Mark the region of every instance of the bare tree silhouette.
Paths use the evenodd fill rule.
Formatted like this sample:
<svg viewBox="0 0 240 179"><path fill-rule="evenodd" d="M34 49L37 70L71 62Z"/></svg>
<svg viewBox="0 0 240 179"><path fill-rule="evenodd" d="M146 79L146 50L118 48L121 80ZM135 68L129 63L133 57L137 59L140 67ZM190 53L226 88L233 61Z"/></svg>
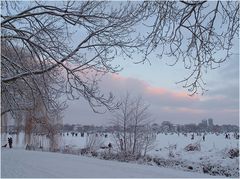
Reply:
<svg viewBox="0 0 240 179"><path fill-rule="evenodd" d="M150 54L156 52L159 58L170 57L176 57L173 65L182 60L185 68L190 70L190 74L182 80L183 87L188 89L191 95L205 90L205 84L202 78L205 70L213 69L230 57L234 38L238 38L239 30L239 1L218 1L214 2L200 1L160 1L126 2L80 1L46 2L27 2L23 3L6 1L1 1L2 12L1 17L1 83L2 109L1 114L11 111L22 110L29 107L23 99L21 95L28 96L32 102L36 95L41 96L47 109L60 109L56 99L63 94L67 94L68 99L78 99L83 96L89 103L93 110L97 112L97 107L104 106L108 109L113 109L117 106L111 93L106 97L99 88L98 83L101 76L109 72L113 73L121 70L120 66L114 66L112 62L117 57L128 59L134 58L134 54L140 54L142 58L137 59L137 63L151 62ZM76 37L76 32L80 35Z"/></svg>

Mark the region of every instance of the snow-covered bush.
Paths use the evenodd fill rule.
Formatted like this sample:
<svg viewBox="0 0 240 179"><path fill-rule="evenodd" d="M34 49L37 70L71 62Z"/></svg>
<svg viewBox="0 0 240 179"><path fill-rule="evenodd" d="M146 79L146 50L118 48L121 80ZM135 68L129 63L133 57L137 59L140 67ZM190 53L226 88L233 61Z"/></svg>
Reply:
<svg viewBox="0 0 240 179"><path fill-rule="evenodd" d="M99 156L101 159L110 160L116 160L119 158L117 156L119 155L115 153L104 151L100 153Z"/></svg>
<svg viewBox="0 0 240 179"><path fill-rule="evenodd" d="M175 152L173 151L176 151L177 145L177 144L173 145L170 145L167 147L168 151L168 156L173 158L174 156L175 158Z"/></svg>
<svg viewBox="0 0 240 179"><path fill-rule="evenodd" d="M231 158L239 157L239 149L238 148L234 148L227 151L229 152L227 153L230 159Z"/></svg>
<svg viewBox="0 0 240 179"><path fill-rule="evenodd" d="M173 159L157 158L156 157L151 160L159 166L164 167L174 167L178 166L179 167L181 166L183 168L187 168L188 165L184 165L182 161L180 160Z"/></svg>
<svg viewBox="0 0 240 179"><path fill-rule="evenodd" d="M81 149L77 148L75 147L77 146L71 146L68 145L64 146L64 148L60 150L60 149L54 152L60 152L66 154L70 154L79 155L81 153Z"/></svg>
<svg viewBox="0 0 240 179"><path fill-rule="evenodd" d="M146 156L145 155L143 159L145 160L143 161L150 162L154 159L150 156L148 155L147 155Z"/></svg>
<svg viewBox="0 0 240 179"><path fill-rule="evenodd" d="M94 151L91 151L91 155L94 157L98 157L98 152Z"/></svg>
<svg viewBox="0 0 240 179"><path fill-rule="evenodd" d="M185 147L184 149L187 151L200 151L201 149L200 143L198 142L196 143L190 144Z"/></svg>
<svg viewBox="0 0 240 179"><path fill-rule="evenodd" d="M85 155L89 153L90 153L91 149L88 147L84 148L80 150L81 155Z"/></svg>
<svg viewBox="0 0 240 179"><path fill-rule="evenodd" d="M229 177L234 177L238 176L239 178L239 174L238 171L233 170L227 167L224 167L220 165L216 165L215 163L215 165L207 164L208 165L204 165L203 168L203 173L208 173L208 174L216 176L217 175Z"/></svg>
<svg viewBox="0 0 240 179"><path fill-rule="evenodd" d="M107 160L115 160L124 162L135 161L136 161L141 158L141 155L136 155L136 156L131 154L131 153L120 152L116 153L109 152L103 151L105 152L101 152L99 155L100 158Z"/></svg>

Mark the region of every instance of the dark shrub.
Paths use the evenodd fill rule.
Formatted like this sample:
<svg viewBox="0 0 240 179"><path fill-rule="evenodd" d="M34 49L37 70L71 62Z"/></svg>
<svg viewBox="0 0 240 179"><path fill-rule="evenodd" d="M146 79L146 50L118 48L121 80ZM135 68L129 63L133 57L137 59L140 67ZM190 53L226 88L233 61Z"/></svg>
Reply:
<svg viewBox="0 0 240 179"><path fill-rule="evenodd" d="M231 158L239 157L239 149L237 148L233 148L235 149L231 149L228 151L228 155L230 159Z"/></svg>
<svg viewBox="0 0 240 179"><path fill-rule="evenodd" d="M201 149L201 147L199 143L194 143L196 144L191 144L187 145L184 149L187 151L200 151Z"/></svg>

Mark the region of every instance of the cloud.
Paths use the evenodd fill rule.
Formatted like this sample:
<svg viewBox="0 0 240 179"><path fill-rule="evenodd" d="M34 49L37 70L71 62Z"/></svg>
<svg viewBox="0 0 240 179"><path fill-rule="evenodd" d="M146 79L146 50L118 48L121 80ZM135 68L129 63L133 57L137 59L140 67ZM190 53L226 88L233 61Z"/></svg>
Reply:
<svg viewBox="0 0 240 179"><path fill-rule="evenodd" d="M177 111L184 113L191 114L201 114L206 113L206 110L197 109L193 109L184 107L179 107L178 109L177 107Z"/></svg>
<svg viewBox="0 0 240 179"><path fill-rule="evenodd" d="M149 109L156 123L160 123L165 120L168 120L176 124L187 123L198 123L205 118L213 118L215 123L222 124L230 123L231 124L238 124L239 108L238 106L239 98L235 98L236 94L231 96L223 91L219 92L221 88L216 88L214 92L209 93L203 96L200 95L190 96L184 91L176 91L160 86L154 86L145 81L134 78L127 77L117 74L106 74L101 79L99 84L102 92L106 94L112 92L117 99L121 99L128 91L133 97L137 96L141 96L147 103L151 105ZM67 121L71 123L94 124L96 125L107 124L111 118L111 113L101 114L103 115L94 114L87 103L83 100L76 101L69 104L69 108L65 113L66 118L65 122ZM233 87L230 91L236 90L236 86ZM227 88L224 84L219 86Z"/></svg>
<svg viewBox="0 0 240 179"><path fill-rule="evenodd" d="M218 78L214 78L210 80L208 84L209 90L208 94L211 96L216 96L216 95L220 96L224 96L227 98L235 99L239 99L239 50L237 49L236 48L237 54L232 55L228 60L222 63L220 68L219 69L217 74Z"/></svg>

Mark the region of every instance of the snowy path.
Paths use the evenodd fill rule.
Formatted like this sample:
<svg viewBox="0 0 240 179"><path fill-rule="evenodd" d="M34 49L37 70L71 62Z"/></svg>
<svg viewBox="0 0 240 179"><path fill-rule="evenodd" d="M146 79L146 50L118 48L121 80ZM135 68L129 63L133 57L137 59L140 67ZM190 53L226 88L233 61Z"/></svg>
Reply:
<svg viewBox="0 0 240 179"><path fill-rule="evenodd" d="M150 166L117 162L115 161L109 161L101 160L94 158L72 155L55 153L28 151L17 149L10 149L2 149L1 158L1 177L12 177L25 178L29 177L34 178L38 177L59 178L63 177L66 178L81 177L102 178L125 177L129 178L133 177L138 178L173 177L179 177L184 178L188 177L192 178L199 177L213 177L208 175L198 173L194 173L176 170L172 169L162 168L155 166Z"/></svg>

